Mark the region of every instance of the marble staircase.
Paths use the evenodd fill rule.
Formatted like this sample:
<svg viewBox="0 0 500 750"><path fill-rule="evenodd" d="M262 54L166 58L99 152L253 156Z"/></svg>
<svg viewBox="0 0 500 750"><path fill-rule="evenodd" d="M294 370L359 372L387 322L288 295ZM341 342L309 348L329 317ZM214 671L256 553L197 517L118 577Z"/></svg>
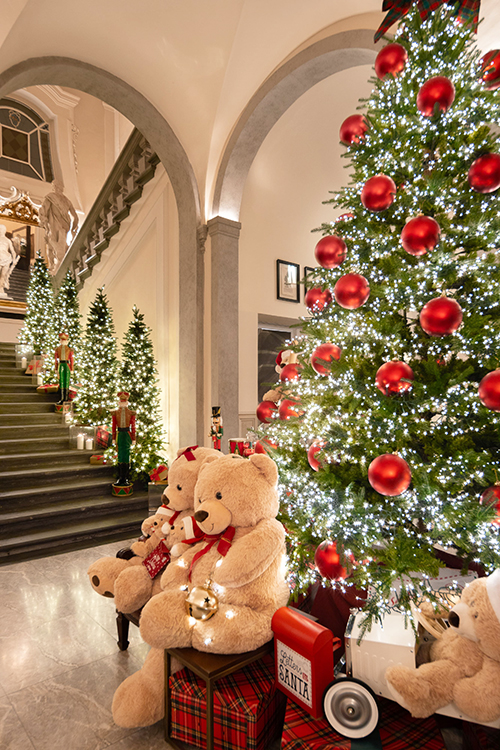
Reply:
<svg viewBox="0 0 500 750"><path fill-rule="evenodd" d="M14 344L0 343L0 564L28 559L130 538L139 535L141 522L148 514L148 496L146 491L136 490L130 498L117 498L111 495L112 467L89 464L90 452L70 449L68 428L54 411L55 394L39 394L31 380L16 365Z"/></svg>

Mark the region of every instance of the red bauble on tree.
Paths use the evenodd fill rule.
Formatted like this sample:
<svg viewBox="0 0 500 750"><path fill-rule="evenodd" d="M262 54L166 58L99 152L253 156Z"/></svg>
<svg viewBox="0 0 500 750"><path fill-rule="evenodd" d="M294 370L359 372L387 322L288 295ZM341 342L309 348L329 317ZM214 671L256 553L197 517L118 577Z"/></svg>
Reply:
<svg viewBox="0 0 500 750"><path fill-rule="evenodd" d="M411 472L405 460L395 454L383 454L372 461L368 469L368 480L375 491L386 496L396 496L407 490L411 482Z"/></svg>
<svg viewBox="0 0 500 750"><path fill-rule="evenodd" d="M274 402L270 401L263 401L257 406L256 414L260 422L268 423L277 417L278 413L278 407Z"/></svg>
<svg viewBox="0 0 500 750"><path fill-rule="evenodd" d="M290 399L285 399L280 403L279 410L279 416L281 420L287 420L291 418L303 416L304 412L299 401L294 400Z"/></svg>
<svg viewBox="0 0 500 750"><path fill-rule="evenodd" d="M341 349L332 343L326 342L326 343L319 345L313 352L310 359L311 364L316 373L322 375L326 375L331 371L325 366L324 362L330 362L333 360L339 360L341 355Z"/></svg>
<svg viewBox="0 0 500 750"><path fill-rule="evenodd" d="M280 382L297 382L300 378L300 373L301 365L297 363L294 363L285 365L281 371L280 376Z"/></svg>
<svg viewBox="0 0 500 750"><path fill-rule="evenodd" d="M423 216L419 216L410 220L403 229L401 235L402 244L405 251L414 256L420 256L435 249L439 240L440 234L440 227L437 221L431 217Z"/></svg>
<svg viewBox="0 0 500 750"><path fill-rule="evenodd" d="M500 87L500 50L492 50L481 58L480 63L482 72L481 79L486 83L486 88L492 90Z"/></svg>
<svg viewBox="0 0 500 750"><path fill-rule="evenodd" d="M333 290L336 302L342 307L346 309L356 309L363 305L368 300L370 293L370 288L366 278L358 274L348 274L338 279Z"/></svg>
<svg viewBox="0 0 500 750"><path fill-rule="evenodd" d="M314 471L318 471L322 465L316 457L317 452L318 453L325 447L326 443L324 440L316 439L310 446L307 452L307 456L309 464Z"/></svg>
<svg viewBox="0 0 500 750"><path fill-rule="evenodd" d="M326 269L332 269L337 267L345 260L347 248L345 242L339 237L335 235L330 235L322 238L317 244L315 248L315 257L319 265Z"/></svg>
<svg viewBox="0 0 500 750"><path fill-rule="evenodd" d="M335 219L335 223L339 223L350 220L350 219L354 218L354 214L350 213L349 211L338 216L336 220Z"/></svg>
<svg viewBox="0 0 500 750"><path fill-rule="evenodd" d="M397 190L394 181L389 177L383 174L380 174L368 179L364 185L361 194L361 201L364 207L368 210L376 212L384 210L390 207L393 202Z"/></svg>
<svg viewBox="0 0 500 750"><path fill-rule="evenodd" d="M255 453L268 454L268 449L275 449L279 446L275 443L274 443L267 438L263 438L255 443Z"/></svg>
<svg viewBox="0 0 500 750"><path fill-rule="evenodd" d="M429 117L433 116L435 112L435 108L441 112L445 112L450 108L454 101L455 97L455 89L453 84L447 77L441 76L437 76L430 79L421 87L417 96L417 108L424 116Z"/></svg>
<svg viewBox="0 0 500 750"><path fill-rule="evenodd" d="M443 336L450 335L458 330L462 322L463 316L462 310L459 304L453 299L445 297L439 297L430 301L423 307L419 317L419 321L421 326L426 333L432 336Z"/></svg>
<svg viewBox="0 0 500 750"><path fill-rule="evenodd" d="M495 153L489 153L479 157L474 161L469 170L468 175L468 181L470 186L477 192L484 194L490 193L496 191L500 186L500 155Z"/></svg>
<svg viewBox="0 0 500 750"><path fill-rule="evenodd" d="M480 500L480 504L485 505L492 505L495 509L497 513L497 516L492 522L496 524L496 525L500 525L500 485L497 484L486 489L481 495Z"/></svg>
<svg viewBox="0 0 500 750"><path fill-rule="evenodd" d="M317 569L322 576L330 580L343 580L348 573L343 565L342 557L337 550L337 546L335 542L328 540L324 540L317 548L314 557L314 562Z"/></svg>
<svg viewBox="0 0 500 750"><path fill-rule="evenodd" d="M341 125L339 133L340 141L346 145L349 145L353 143L358 143L364 136L368 129L368 124L364 116L360 114L356 114L348 117Z"/></svg>
<svg viewBox="0 0 500 750"><path fill-rule="evenodd" d="M321 311L332 302L332 295L330 289L322 290L318 287L313 287L306 292L305 299L305 303L308 309L314 312Z"/></svg>
<svg viewBox="0 0 500 750"><path fill-rule="evenodd" d="M500 368L487 374L481 381L479 385L479 397L482 403L489 409L493 411L500 411Z"/></svg>
<svg viewBox="0 0 500 750"><path fill-rule="evenodd" d="M385 395L402 393L408 391L412 388L412 383L407 381L414 381L414 373L411 367L402 361L389 361L380 367L376 374L376 387Z"/></svg>
<svg viewBox="0 0 500 750"><path fill-rule="evenodd" d="M383 79L388 74L395 76L403 70L408 59L408 55L405 48L401 45L397 43L390 43L383 48L378 54L375 61L375 72L379 79Z"/></svg>

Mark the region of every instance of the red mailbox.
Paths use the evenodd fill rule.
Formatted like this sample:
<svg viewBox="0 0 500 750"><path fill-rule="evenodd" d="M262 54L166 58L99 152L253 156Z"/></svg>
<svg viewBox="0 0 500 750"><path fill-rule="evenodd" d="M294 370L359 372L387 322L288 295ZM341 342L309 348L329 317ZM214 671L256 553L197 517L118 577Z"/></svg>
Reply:
<svg viewBox="0 0 500 750"><path fill-rule="evenodd" d="M313 621L296 609L282 606L273 616L272 622L275 644L275 677L278 688L305 709L316 719L323 716L322 699L324 691L333 679L334 669L334 650L340 646L340 640L334 637L332 631Z"/></svg>

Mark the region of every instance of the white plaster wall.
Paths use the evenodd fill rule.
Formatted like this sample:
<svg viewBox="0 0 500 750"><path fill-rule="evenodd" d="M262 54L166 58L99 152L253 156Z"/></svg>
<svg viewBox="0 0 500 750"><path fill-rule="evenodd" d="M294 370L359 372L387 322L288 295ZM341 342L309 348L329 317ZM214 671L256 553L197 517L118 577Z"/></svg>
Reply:
<svg viewBox="0 0 500 750"><path fill-rule="evenodd" d="M160 165L154 180L145 187L142 200L132 208L131 215L122 225L121 230L104 253L101 260L79 294L80 306L85 327L89 306L95 297L98 288L103 285L112 310L120 351L124 335L132 318L132 308L135 303L144 315L145 322L151 329L155 357L157 361L162 394L160 407L169 442L166 455L172 460L178 447L178 293L178 237L177 212L171 186Z"/></svg>
<svg viewBox="0 0 500 750"><path fill-rule="evenodd" d="M283 116L269 133L251 167L244 190L240 219L242 224L240 244L239 291L240 295L239 412L253 412L257 404L257 335L259 314L297 319L306 314L302 288L299 304L276 299L276 259L299 263L302 277L304 266L315 266L314 248L321 235L311 233L311 229L341 213L321 204L329 197L329 191L339 189L348 179L345 160L340 158L343 151L338 138L339 127L346 117L356 112L359 98L369 95L371 87L367 80L373 72L369 65L336 74L318 84L300 98Z"/></svg>

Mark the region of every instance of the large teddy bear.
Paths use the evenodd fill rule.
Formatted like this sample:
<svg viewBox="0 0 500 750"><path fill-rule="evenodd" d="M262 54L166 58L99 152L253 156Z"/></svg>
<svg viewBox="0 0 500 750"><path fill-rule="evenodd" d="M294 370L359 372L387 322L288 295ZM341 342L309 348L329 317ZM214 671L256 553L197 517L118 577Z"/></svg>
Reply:
<svg viewBox="0 0 500 750"><path fill-rule="evenodd" d="M162 718L164 711L163 648L193 646L197 650L218 653L240 653L254 650L272 639L271 619L276 610L287 603L289 596L285 566L285 531L276 518L279 507L276 464L266 455L256 453L248 459L233 455L205 462L200 472L195 493L195 519L206 535L204 540L194 545L166 569L162 577L162 592L146 603L141 618L141 634L146 642L153 646L141 670L125 680L116 691L113 702L113 718L118 725L128 727L146 726ZM209 581L213 593L218 602L210 619L197 619L201 613L189 600L204 601L195 595Z"/></svg>
<svg viewBox="0 0 500 750"><path fill-rule="evenodd" d="M121 551L121 557L103 557L91 565L87 571L92 586L101 596L114 597L117 610L126 613L130 613L142 608L149 599L161 590L160 585L161 575L151 576L143 562L163 541L169 551L175 546L174 554L181 554L185 548L183 542L191 542L201 535L198 531L195 523L174 526L175 520L182 520L193 514L194 488L202 465L207 458L220 457L224 454L209 448L194 446L179 450L169 472L169 482L162 496L162 504L153 516L147 517L141 527L143 536L131 545L130 549Z"/></svg>
<svg viewBox="0 0 500 750"><path fill-rule="evenodd" d="M430 652L431 661L413 669L398 664L386 670L386 680L395 699L415 717L424 718L452 702L459 710L478 722L489 722L500 718L500 568L487 578L479 578L469 584L463 591L460 602L452 608L448 616L449 629L432 644Z"/></svg>

